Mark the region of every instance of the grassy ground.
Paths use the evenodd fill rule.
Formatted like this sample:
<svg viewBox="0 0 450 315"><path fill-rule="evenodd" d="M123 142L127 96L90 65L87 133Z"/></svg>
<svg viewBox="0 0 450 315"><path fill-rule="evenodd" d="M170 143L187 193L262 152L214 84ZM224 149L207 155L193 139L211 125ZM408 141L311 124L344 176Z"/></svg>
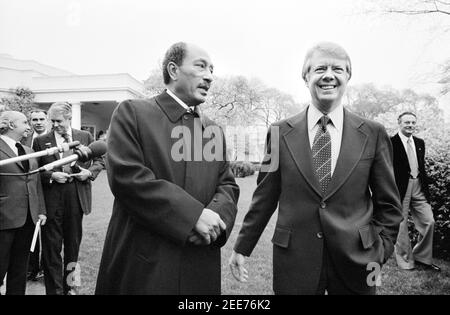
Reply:
<svg viewBox="0 0 450 315"><path fill-rule="evenodd" d="M228 242L222 251L222 293L229 295L240 294L259 295L273 294L272 287L272 248L271 239L275 222L276 212L263 234L251 257L247 259L247 264L250 274L250 279L248 283L240 283L234 280L230 272L227 264L230 253L255 188L256 175L236 180L241 188L241 196L239 202L239 211L235 226ZM82 287L80 294L93 294L106 231L111 213L113 199L106 180L105 172L102 172L98 179L94 182L93 191L93 212L84 218L84 232L80 255L80 261L82 273ZM450 294L450 263L436 259L436 263L442 267L442 272L438 273L427 271L401 271L396 268L395 261L391 258L383 269L382 278L382 285L378 291L379 294L418 294L423 295ZM44 290L41 283L29 283L28 294L43 294Z"/></svg>

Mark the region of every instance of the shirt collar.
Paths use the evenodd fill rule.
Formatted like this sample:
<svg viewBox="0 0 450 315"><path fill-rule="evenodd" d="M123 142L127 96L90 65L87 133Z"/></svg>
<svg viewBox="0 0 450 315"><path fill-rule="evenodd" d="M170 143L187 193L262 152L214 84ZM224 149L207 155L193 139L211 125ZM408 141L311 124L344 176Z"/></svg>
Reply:
<svg viewBox="0 0 450 315"><path fill-rule="evenodd" d="M37 132L33 132L32 137L32 139L34 139L40 136L47 134L47 130L46 129L43 133L39 134Z"/></svg>
<svg viewBox="0 0 450 315"><path fill-rule="evenodd" d="M66 130L66 132L69 136L71 140L72 141L73 141L72 130L70 127ZM62 135L61 135L55 131L54 130L55 137L58 138L63 139Z"/></svg>
<svg viewBox="0 0 450 315"><path fill-rule="evenodd" d="M326 115L330 118L333 125L339 132L341 132L343 128L343 118L344 114L343 110L343 106L344 105L340 104L331 112ZM308 130L311 131L315 126L319 120L324 114L320 111L315 107L315 106L311 105L308 108L307 118L308 126Z"/></svg>
<svg viewBox="0 0 450 315"><path fill-rule="evenodd" d="M412 136L408 138L409 137L406 137L400 130L398 133L402 141L402 142L406 144L408 140L409 139L413 140ZM414 143L414 141L411 142Z"/></svg>
<svg viewBox="0 0 450 315"><path fill-rule="evenodd" d="M191 108L186 104L174 94L175 93L171 91L171 90L167 88L167 94L168 94L181 106L187 110L188 110Z"/></svg>

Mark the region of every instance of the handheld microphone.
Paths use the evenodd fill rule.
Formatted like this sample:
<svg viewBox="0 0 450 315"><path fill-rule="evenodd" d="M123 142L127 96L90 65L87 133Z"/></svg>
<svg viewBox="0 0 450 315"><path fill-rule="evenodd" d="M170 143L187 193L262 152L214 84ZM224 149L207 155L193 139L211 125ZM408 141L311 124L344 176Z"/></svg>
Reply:
<svg viewBox="0 0 450 315"><path fill-rule="evenodd" d="M96 141L91 143L88 147L83 146L75 150L74 154L45 165L41 167L37 170L39 172L50 171L56 168L73 162L79 160L82 162L90 161L92 158L99 157L105 154L107 150L106 142L102 141Z"/></svg>
<svg viewBox="0 0 450 315"><path fill-rule="evenodd" d="M0 161L0 166L1 166L8 164L15 163L34 158L38 158L44 156L50 156L55 154L60 153L66 152L80 145L80 141L75 141L68 143L64 143L61 145L44 150L28 154L15 157L3 160Z"/></svg>

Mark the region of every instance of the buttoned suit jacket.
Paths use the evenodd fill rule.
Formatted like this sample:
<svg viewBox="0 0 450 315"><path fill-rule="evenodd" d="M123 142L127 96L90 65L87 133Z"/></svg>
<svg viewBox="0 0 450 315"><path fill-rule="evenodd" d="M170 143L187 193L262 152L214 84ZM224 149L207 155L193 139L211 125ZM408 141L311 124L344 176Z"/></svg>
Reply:
<svg viewBox="0 0 450 315"><path fill-rule="evenodd" d="M192 154L181 160L174 157L180 150L177 144L185 140L190 144L193 134L215 124L204 116L202 125L194 123L194 115L189 113L165 92L155 97L147 100L130 100L122 102L114 112L109 130L108 140L107 171L110 186L115 198L112 216L109 224L97 281L96 294L221 294L221 259L220 250L229 236L235 220L239 190L225 157L226 152L225 143L219 160L206 161L203 155L196 161L194 150L188 150ZM195 246L187 241L204 207L217 212L228 227L215 242L208 246ZM207 136L202 142L202 150L209 141ZM215 136L223 138L221 129ZM182 131L187 138L179 139Z"/></svg>
<svg viewBox="0 0 450 315"><path fill-rule="evenodd" d="M393 147L394 163L394 171L396 183L400 194L401 200L403 201L407 189L410 176L410 167L408 158L404 146L398 133L391 138ZM425 144L423 139L413 136L413 140L415 145L419 172L419 177L421 185L422 190L428 202L430 202L430 196L428 184L428 180L425 168Z"/></svg>
<svg viewBox="0 0 450 315"><path fill-rule="evenodd" d="M46 209L39 174L23 176L0 176L0 230L14 229L22 227L25 224L29 210L33 223L37 222L39 214L46 214ZM25 171L21 162L17 162L0 166L0 173L24 173ZM8 145L8 144L0 138L0 160L12 158L17 156ZM37 169L38 165L36 159L29 159L30 171ZM25 153L29 154L33 152L29 147L24 146Z"/></svg>
<svg viewBox="0 0 450 315"><path fill-rule="evenodd" d="M92 207L92 186L91 181L93 181L104 167L104 162L103 157L94 157L93 159L86 162L77 161L76 164L86 169L90 170L92 174L92 178L85 181L74 180L76 187L80 204L85 215L90 214ZM50 171L46 171L42 173L41 178L47 209L47 216L49 219L53 219L56 209L61 205L61 184L51 180L52 173L56 171L62 172L62 166ZM48 148L57 146L54 132L50 132L46 134L38 137L34 141L33 148L36 152L44 150ZM79 141L82 145L87 146L93 142L93 137L89 132L72 129L72 141ZM38 160L40 166L41 166L51 163L60 159L59 152L53 155L40 157Z"/></svg>
<svg viewBox="0 0 450 315"><path fill-rule="evenodd" d="M307 109L300 114L275 124L268 135L267 152L263 165L269 164L278 157L280 163L273 170L260 172L257 179L257 186L249 209L235 245L235 251L249 257L268 221L278 206L278 214L273 239L273 286L275 294L315 294L322 269L324 242L337 272L350 290L356 293L367 293L370 289L367 281L369 274L368 267L381 266L392 253L402 217L398 191L395 184L392 161L392 147L385 129L378 123L361 118L344 109L344 117L342 141L338 160L327 191L323 194L313 168L307 122Z"/></svg>

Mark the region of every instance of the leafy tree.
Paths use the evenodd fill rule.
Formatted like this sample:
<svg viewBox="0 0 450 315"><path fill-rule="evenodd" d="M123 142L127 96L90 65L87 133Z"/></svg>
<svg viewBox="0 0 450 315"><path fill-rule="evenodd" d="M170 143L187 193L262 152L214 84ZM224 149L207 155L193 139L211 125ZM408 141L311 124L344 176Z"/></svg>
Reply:
<svg viewBox="0 0 450 315"><path fill-rule="evenodd" d="M12 110L21 112L28 116L28 114L34 107L34 99L35 97L33 92L29 88L25 87L17 87L14 91L12 96L4 97L1 98L1 103L4 107L4 109Z"/></svg>
<svg viewBox="0 0 450 315"><path fill-rule="evenodd" d="M158 69L153 69L150 74L148 78L144 82L144 94L149 97L156 95L161 93L165 88L163 81L163 79L162 70Z"/></svg>

